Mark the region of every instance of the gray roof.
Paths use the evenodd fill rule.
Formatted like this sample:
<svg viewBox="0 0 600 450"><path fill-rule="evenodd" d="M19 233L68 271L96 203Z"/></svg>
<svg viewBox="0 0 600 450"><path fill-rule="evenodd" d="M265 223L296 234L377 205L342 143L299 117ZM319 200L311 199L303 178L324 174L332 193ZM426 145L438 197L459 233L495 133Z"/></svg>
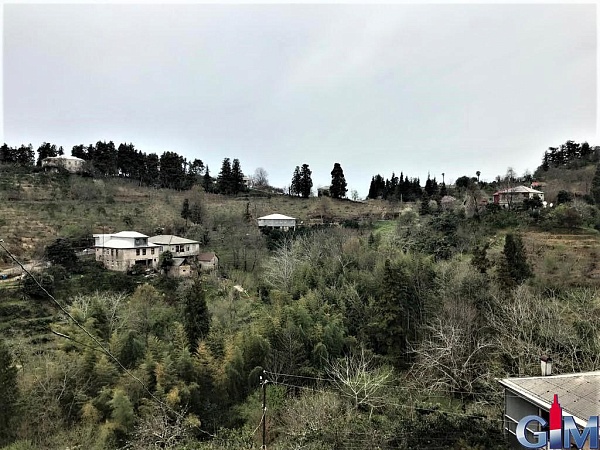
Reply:
<svg viewBox="0 0 600 450"><path fill-rule="evenodd" d="M156 235L158 236L153 236L148 239L152 243L164 245L198 244L200 242L173 235Z"/></svg>
<svg viewBox="0 0 600 450"><path fill-rule="evenodd" d="M280 214L270 214L270 215L259 217L258 220L296 220L295 218L287 216Z"/></svg>
<svg viewBox="0 0 600 450"><path fill-rule="evenodd" d="M549 410L555 393L558 395L559 402L565 414L572 415L578 424L584 425L590 416L600 415L600 371L582 373L548 376L517 378L508 378L499 380L499 383L544 409Z"/></svg>
<svg viewBox="0 0 600 450"><path fill-rule="evenodd" d="M493 195L500 194L521 193L543 194L543 192L538 190L533 189L525 186L517 186L515 187L498 191Z"/></svg>

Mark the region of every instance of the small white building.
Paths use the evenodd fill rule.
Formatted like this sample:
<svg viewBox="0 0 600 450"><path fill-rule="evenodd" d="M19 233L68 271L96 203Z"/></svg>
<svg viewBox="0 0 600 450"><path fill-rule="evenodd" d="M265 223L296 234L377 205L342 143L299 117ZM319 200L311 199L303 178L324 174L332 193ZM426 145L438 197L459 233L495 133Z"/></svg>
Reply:
<svg viewBox="0 0 600 450"><path fill-rule="evenodd" d="M96 261L100 261L106 269L124 272L136 265L147 268L157 268L161 251L161 246L148 242L148 236L134 231L120 231L122 232L111 234L94 234Z"/></svg>
<svg viewBox="0 0 600 450"><path fill-rule="evenodd" d="M291 217L280 214L273 214L257 218L259 229L264 227L284 230L295 229L296 225L296 218Z"/></svg>
<svg viewBox="0 0 600 450"><path fill-rule="evenodd" d="M44 158L42 161L42 167L49 169L58 169L60 168L72 173L77 173L82 171L85 160L73 156L63 155L61 156Z"/></svg>

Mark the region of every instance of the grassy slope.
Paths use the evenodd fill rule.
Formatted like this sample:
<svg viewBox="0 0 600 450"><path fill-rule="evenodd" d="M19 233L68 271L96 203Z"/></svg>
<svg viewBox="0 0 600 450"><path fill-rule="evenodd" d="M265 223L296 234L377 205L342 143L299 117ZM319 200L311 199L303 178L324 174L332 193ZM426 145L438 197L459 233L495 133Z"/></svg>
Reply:
<svg viewBox="0 0 600 450"><path fill-rule="evenodd" d="M4 239L13 253L27 261L41 257L45 246L58 236L89 236L93 233L110 232L132 229L151 235L160 227L181 225L183 221L180 216L183 201L190 193L164 189L160 190L138 186L134 183L119 179L105 180L94 180L72 176L65 179L44 174L27 174L16 177L10 182L6 177L4 189L0 189L0 238ZM226 214L242 217L247 206L253 218L272 213L279 213L289 215L307 223L309 219L320 218L339 220L368 218L374 220L390 217L401 207L381 201L362 203L321 198L302 199L285 196L234 198L213 194L205 194L204 199L208 217ZM126 218L130 218L132 226L126 224ZM6 188L7 183L13 186L10 190ZM5 257L4 266L8 263Z"/></svg>

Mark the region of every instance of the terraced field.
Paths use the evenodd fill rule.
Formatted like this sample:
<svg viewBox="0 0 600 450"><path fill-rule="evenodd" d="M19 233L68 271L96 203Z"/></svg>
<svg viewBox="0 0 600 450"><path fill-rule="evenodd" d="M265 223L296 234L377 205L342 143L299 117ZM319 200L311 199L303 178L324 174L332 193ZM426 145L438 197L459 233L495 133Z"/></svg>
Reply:
<svg viewBox="0 0 600 450"><path fill-rule="evenodd" d="M600 233L586 232L568 234L563 232L556 233L529 231L523 234L524 242L528 251L529 258L537 276L551 284L561 280L562 285L568 280L567 284L574 286L600 286Z"/></svg>

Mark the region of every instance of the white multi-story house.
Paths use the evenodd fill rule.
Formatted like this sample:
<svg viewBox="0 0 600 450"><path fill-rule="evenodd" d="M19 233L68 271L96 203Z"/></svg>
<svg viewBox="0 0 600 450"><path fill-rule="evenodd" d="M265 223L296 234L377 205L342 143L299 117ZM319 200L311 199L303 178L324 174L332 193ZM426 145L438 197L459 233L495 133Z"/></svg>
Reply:
<svg viewBox="0 0 600 450"><path fill-rule="evenodd" d="M95 244L95 252L96 260L102 262L105 267L110 270L121 271L126 271L134 266L138 266L157 269L161 250L159 245L149 242L148 236L134 231L120 231L122 232L111 234L94 234Z"/></svg>

